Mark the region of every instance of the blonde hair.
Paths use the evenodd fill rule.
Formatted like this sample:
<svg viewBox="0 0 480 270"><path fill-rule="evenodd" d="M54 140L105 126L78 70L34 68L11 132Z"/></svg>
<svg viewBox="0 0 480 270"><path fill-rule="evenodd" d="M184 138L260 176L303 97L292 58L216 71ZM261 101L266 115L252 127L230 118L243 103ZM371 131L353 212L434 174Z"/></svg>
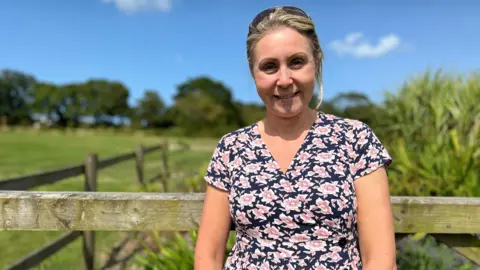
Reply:
<svg viewBox="0 0 480 270"><path fill-rule="evenodd" d="M262 21L255 25L249 27L249 34L247 38L247 58L250 71L253 75L253 54L254 48L258 41L271 31L283 27L288 27L297 31L308 39L312 49L312 54L314 58L315 72L316 80L319 86L318 103L315 109L318 110L323 100L323 70L322 66L324 57L317 34L316 33L314 24L310 17L306 17L289 13L282 9L282 7L277 7L274 12L265 17Z"/></svg>

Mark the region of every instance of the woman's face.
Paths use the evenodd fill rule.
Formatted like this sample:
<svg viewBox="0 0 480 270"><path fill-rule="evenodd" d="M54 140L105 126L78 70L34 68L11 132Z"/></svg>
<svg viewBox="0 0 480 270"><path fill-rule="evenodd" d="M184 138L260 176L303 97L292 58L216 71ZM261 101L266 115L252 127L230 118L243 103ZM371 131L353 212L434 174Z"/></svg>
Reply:
<svg viewBox="0 0 480 270"><path fill-rule="evenodd" d="M315 83L315 66L311 48L308 39L293 29L287 28L282 28L271 32L266 35L258 41L254 49L253 70L253 75L259 96L265 104L267 111L281 117L292 117L307 109L313 94Z"/></svg>

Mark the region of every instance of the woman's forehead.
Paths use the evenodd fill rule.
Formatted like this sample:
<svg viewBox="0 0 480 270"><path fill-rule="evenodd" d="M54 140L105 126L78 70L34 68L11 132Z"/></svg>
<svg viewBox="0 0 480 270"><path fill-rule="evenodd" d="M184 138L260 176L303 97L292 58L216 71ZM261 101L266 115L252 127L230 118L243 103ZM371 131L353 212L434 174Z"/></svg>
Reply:
<svg viewBox="0 0 480 270"><path fill-rule="evenodd" d="M291 29L286 28L279 30L273 31L267 34L259 40L256 46L255 50L257 54L261 54L263 58L267 55L284 54L292 54L300 52L309 53L311 49L308 39L296 31Z"/></svg>

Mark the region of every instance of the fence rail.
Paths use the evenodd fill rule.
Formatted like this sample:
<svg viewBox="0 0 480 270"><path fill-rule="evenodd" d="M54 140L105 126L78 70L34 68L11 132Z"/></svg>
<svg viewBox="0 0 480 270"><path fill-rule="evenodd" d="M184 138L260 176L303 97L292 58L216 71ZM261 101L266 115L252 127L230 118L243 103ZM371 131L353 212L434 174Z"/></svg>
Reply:
<svg viewBox="0 0 480 270"><path fill-rule="evenodd" d="M147 230L170 231L183 231L194 230L198 228L204 197L204 193L169 193L89 192L40 192L0 191L0 229L7 230L76 231L142 231ZM480 234L480 198L438 197L391 197L396 234L398 238L415 233L425 233L433 236L473 261L480 264L480 241L476 234Z"/></svg>
<svg viewBox="0 0 480 270"><path fill-rule="evenodd" d="M116 231L145 230L178 231L195 229L200 217L204 197L204 193L155 193L123 192L66 192L0 191L0 229L9 230L80 230L85 231L89 230ZM419 232L448 234L457 233L480 233L480 198L436 197L392 197L391 201L395 223L395 229L397 233L415 233Z"/></svg>
<svg viewBox="0 0 480 270"><path fill-rule="evenodd" d="M24 191L41 185L50 184L73 177L83 175L85 176L85 183L84 192L74 192L74 194L96 194L97 188L97 175L99 170L113 166L125 161L135 159L136 179L137 183L142 186L144 185L144 155L159 150L163 151L162 158L165 158L168 148L168 144L165 140L166 143L146 148L141 145L137 146L134 152L124 154L99 160L97 154L93 153L87 155L84 164L75 165L55 170L47 171L30 175L0 180L0 191L5 199L0 201L0 230L9 230L10 224L15 224L14 226L21 224L25 225L30 222L35 222L35 216L41 219L40 216L45 216L40 208L47 207L46 199L48 193L29 191ZM5 270L27 269L35 266L81 236L83 236L83 255L85 268L89 270L94 270L95 236L94 230L80 230L74 229L53 241L23 257L13 264L6 267ZM37 193L37 202L43 204L37 209L30 208L31 213L20 220L22 221L17 220L11 209L15 208L22 213L29 211L24 205L26 197L21 196L17 198L18 194L33 195L32 200ZM70 209L65 212L58 212L60 205L71 205L65 199L55 200L53 208L58 208L48 216L57 216L56 220L68 228L69 220L63 216L68 215L68 211L75 215L79 214L79 211ZM152 179L161 179L165 177L163 174L168 174L167 164L164 160L162 163L164 172L156 175ZM78 217L83 218L88 211L89 206L85 205L84 214ZM39 230L46 231L44 230L39 227Z"/></svg>

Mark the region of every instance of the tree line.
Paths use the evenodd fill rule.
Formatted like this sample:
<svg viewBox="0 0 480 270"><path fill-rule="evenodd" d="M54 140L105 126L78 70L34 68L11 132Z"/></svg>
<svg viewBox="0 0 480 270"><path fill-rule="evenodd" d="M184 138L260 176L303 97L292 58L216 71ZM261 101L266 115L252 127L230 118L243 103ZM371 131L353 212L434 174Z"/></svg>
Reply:
<svg viewBox="0 0 480 270"><path fill-rule="evenodd" d="M233 99L232 90L221 82L207 76L200 76L188 79L177 86L172 105L167 106L159 92L153 89L146 89L141 97L131 106L128 101L132 93L122 82L100 78L91 78L84 81L61 84L38 80L34 75L18 70L5 69L0 72L0 115L9 126L30 125L42 118L51 127L63 128L92 127L120 127L129 126L135 129L143 128L150 129L171 129L182 135L220 135L233 129L247 125L261 118L265 109L263 104L245 103ZM372 121L372 110L375 106L366 95L354 91L339 93L334 99L323 101L321 111L362 120L368 123ZM313 97L311 107L316 101L316 97Z"/></svg>

